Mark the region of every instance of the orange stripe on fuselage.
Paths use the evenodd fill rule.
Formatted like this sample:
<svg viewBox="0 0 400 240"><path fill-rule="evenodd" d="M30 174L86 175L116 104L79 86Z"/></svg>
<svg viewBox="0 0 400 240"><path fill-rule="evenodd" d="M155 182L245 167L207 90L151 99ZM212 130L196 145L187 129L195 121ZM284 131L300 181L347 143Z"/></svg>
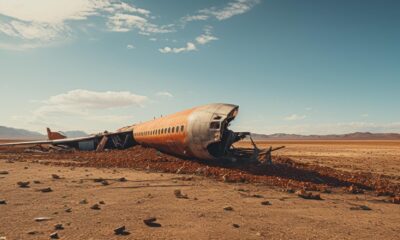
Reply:
<svg viewBox="0 0 400 240"><path fill-rule="evenodd" d="M196 108L191 109L180 112L156 119L143 123L133 126L134 139L140 144L146 145L171 153L180 155L184 155L185 151L187 156L191 155L189 151L187 141L188 117ZM183 125L183 131L181 130Z"/></svg>

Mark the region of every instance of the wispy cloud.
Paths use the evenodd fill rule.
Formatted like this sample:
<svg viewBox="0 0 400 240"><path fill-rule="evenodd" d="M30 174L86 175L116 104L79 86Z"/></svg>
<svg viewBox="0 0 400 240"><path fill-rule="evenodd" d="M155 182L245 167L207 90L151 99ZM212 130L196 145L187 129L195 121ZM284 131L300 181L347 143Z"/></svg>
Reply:
<svg viewBox="0 0 400 240"><path fill-rule="evenodd" d="M169 93L171 92L163 91L159 91L161 92L157 92L156 95L158 96L162 96L171 98L174 97L173 94Z"/></svg>
<svg viewBox="0 0 400 240"><path fill-rule="evenodd" d="M196 38L196 42L203 45L209 43L207 42L218 40L218 38L212 35L212 27L210 26L206 26L204 29L204 33L199 36Z"/></svg>
<svg viewBox="0 0 400 240"><path fill-rule="evenodd" d="M196 46L192 42L188 42L185 47L178 48L174 48L168 47L161 48L158 50L162 53L181 53L186 52L193 51L197 50Z"/></svg>
<svg viewBox="0 0 400 240"><path fill-rule="evenodd" d="M130 50L135 48L133 44L129 44L126 46L128 50L129 48Z"/></svg>
<svg viewBox="0 0 400 240"><path fill-rule="evenodd" d="M289 121L293 121L305 119L306 117L307 116L303 115L292 114L292 115L285 117L284 120Z"/></svg>
<svg viewBox="0 0 400 240"><path fill-rule="evenodd" d="M223 7L221 8L213 7L200 10L194 15L188 15L182 18L181 22L185 23L193 21L204 21L210 18L215 18L220 21L228 19L236 15L244 14L252 9L256 5L260 3L260 0L233 0Z"/></svg>

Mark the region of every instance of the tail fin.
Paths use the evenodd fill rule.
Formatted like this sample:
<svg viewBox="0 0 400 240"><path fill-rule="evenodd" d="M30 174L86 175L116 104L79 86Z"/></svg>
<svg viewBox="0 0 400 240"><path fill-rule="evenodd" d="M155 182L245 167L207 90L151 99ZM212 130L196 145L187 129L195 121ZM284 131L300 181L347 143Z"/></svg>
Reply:
<svg viewBox="0 0 400 240"><path fill-rule="evenodd" d="M47 132L48 140L52 140L63 139L68 138L65 135L59 132L53 132L49 129L51 128L47 128Z"/></svg>

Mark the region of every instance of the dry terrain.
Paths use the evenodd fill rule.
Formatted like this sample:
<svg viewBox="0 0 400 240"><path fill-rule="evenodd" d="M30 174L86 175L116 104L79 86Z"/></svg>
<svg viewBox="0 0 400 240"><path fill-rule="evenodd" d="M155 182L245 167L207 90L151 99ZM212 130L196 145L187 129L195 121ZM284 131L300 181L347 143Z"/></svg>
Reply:
<svg viewBox="0 0 400 240"><path fill-rule="evenodd" d="M252 164L233 164L227 165L176 158L148 148L136 147L121 151L95 152L47 152L35 151L25 152L21 149L0 148L0 200L5 200L5 204L0 204L0 239L50 239L51 233L56 233L60 239L398 239L400 232L398 225L400 221L400 205L393 203L393 197L400 194L399 178L400 142L392 141L327 141L279 142L271 142L272 146L284 145L288 148L275 152L274 167ZM322 200L304 199L294 192L302 189L316 197L319 193ZM127 235L114 235L114 229L126 226ZM147 226L142 220L156 217L156 222ZM30 182L27 188L20 187L17 182ZM55 229L55 224L62 224L62 229ZM259 147L270 143L258 142ZM39 217L43 217L42 221L34 221ZM240 146L249 146L244 141Z"/></svg>

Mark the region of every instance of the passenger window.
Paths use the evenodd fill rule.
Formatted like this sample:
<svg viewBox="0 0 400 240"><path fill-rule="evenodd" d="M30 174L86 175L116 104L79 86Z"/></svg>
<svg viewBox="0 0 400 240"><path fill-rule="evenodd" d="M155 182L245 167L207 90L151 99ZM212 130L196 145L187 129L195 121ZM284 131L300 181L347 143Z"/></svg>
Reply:
<svg viewBox="0 0 400 240"><path fill-rule="evenodd" d="M179 131L179 126L176 126L175 129L178 134Z"/></svg>
<svg viewBox="0 0 400 240"><path fill-rule="evenodd" d="M169 134L171 130L171 129L169 126L168 131Z"/></svg>
<svg viewBox="0 0 400 240"><path fill-rule="evenodd" d="M167 128L165 128L164 131L165 135L167 132Z"/></svg>
<svg viewBox="0 0 400 240"><path fill-rule="evenodd" d="M181 125L181 132L185 131L184 130L184 126L182 125Z"/></svg>
<svg viewBox="0 0 400 240"><path fill-rule="evenodd" d="M210 125L210 129L219 129L220 127L220 122L218 121L214 122L211 122Z"/></svg>
<svg viewBox="0 0 400 240"><path fill-rule="evenodd" d="M174 128L173 126L171 130L173 134L175 131L175 127Z"/></svg>

